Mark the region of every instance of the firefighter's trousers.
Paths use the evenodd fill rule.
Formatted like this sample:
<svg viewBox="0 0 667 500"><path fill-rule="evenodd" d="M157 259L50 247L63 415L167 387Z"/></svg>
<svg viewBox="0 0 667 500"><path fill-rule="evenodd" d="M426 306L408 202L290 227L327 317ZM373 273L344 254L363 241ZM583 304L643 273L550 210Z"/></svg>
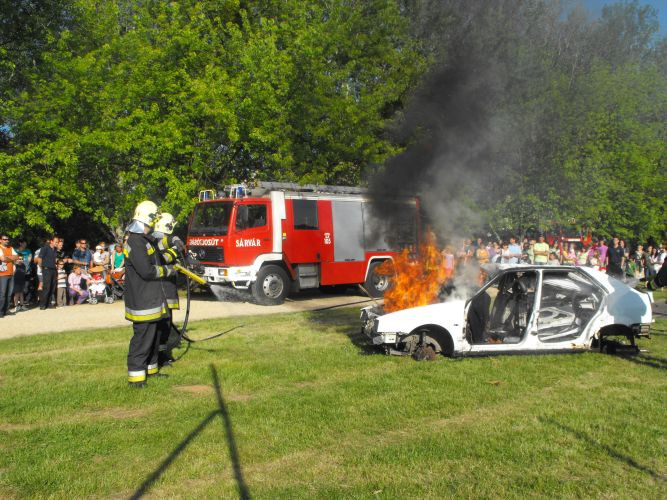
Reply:
<svg viewBox="0 0 667 500"><path fill-rule="evenodd" d="M159 348L158 363L160 367L172 361L172 354L171 352L178 342L179 336L178 332L175 332L172 323L172 311L168 310L168 316L159 321L157 328L157 332Z"/></svg>
<svg viewBox="0 0 667 500"><path fill-rule="evenodd" d="M145 381L147 376L153 375L158 372L158 343L159 339L157 333L158 321L153 322L137 322L133 323L133 336L130 342L127 360L128 370L128 378L129 382L140 382Z"/></svg>
<svg viewBox="0 0 667 500"><path fill-rule="evenodd" d="M172 318L172 314L170 309L168 309L167 317L159 321L157 329L159 338L159 351L162 352L167 351L168 348L167 345L171 329Z"/></svg>

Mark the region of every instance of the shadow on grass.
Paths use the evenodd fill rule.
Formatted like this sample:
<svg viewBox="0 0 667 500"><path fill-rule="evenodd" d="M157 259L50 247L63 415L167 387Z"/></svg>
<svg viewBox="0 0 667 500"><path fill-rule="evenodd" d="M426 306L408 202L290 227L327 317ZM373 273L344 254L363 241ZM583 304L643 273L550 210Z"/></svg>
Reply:
<svg viewBox="0 0 667 500"><path fill-rule="evenodd" d="M620 355L616 357L620 357L619 358L629 362L643 366L648 366L660 370L667 370L667 359L655 356L651 356L640 353L639 354L630 356L626 356Z"/></svg>
<svg viewBox="0 0 667 500"><path fill-rule="evenodd" d="M629 456L625 455L587 435L583 432L572 428L553 419L540 417L540 420L561 430L574 436L580 440L585 442L605 452L610 456L615 459L626 464L631 467L647 474L660 481L667 482L667 477L639 463Z"/></svg>
<svg viewBox="0 0 667 500"><path fill-rule="evenodd" d="M188 446L208 425L216 416L220 415L222 419L223 430L225 434L233 469L239 492L239 497L244 500L250 498L250 494L244 479L235 440L231 421L222 393L217 372L214 366L211 363L210 367L217 400L218 409L211 412L176 446L168 456L149 476L138 488L130 498L133 499L138 499L147 493L150 488L164 473L174 461Z"/></svg>

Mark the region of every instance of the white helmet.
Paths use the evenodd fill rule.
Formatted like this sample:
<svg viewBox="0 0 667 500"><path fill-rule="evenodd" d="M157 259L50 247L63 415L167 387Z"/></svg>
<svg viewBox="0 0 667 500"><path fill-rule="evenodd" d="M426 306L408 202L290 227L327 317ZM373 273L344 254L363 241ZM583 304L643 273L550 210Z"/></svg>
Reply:
<svg viewBox="0 0 667 500"><path fill-rule="evenodd" d="M146 200L138 204L134 212L133 219L142 223L148 226L152 226L159 215L159 211L157 206L153 201Z"/></svg>
<svg viewBox="0 0 667 500"><path fill-rule="evenodd" d="M167 235L172 234L174 228L176 224L172 215L168 213L162 213L157 220L155 224L155 232L159 232Z"/></svg>

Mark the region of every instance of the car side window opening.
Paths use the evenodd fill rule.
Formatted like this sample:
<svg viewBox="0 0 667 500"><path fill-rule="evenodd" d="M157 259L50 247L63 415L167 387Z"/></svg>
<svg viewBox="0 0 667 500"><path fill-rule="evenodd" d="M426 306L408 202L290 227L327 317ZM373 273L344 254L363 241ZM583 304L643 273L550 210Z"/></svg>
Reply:
<svg viewBox="0 0 667 500"><path fill-rule="evenodd" d="M473 298L468 311L468 340L473 344L506 344L519 343L525 335L533 311L535 298L536 275L535 271L506 272L500 276L488 287Z"/></svg>
<svg viewBox="0 0 667 500"><path fill-rule="evenodd" d="M267 222L267 204L249 204L247 205L239 205L237 212L236 222L235 227L237 231L252 228L257 228L266 226Z"/></svg>
<svg viewBox="0 0 667 500"><path fill-rule="evenodd" d="M315 230L319 229L317 204L317 200L293 200L294 229L301 230Z"/></svg>
<svg viewBox="0 0 667 500"><path fill-rule="evenodd" d="M543 275L540 308L538 320L538 337L540 341L545 343L569 341L578 338L600 307L602 296L601 292L588 278L574 271L545 271Z"/></svg>

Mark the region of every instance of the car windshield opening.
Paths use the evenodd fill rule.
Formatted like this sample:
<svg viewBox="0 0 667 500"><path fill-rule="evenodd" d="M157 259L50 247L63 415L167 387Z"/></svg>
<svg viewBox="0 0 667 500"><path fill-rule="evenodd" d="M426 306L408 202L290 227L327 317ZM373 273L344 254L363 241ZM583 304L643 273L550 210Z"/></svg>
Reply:
<svg viewBox="0 0 667 500"><path fill-rule="evenodd" d="M191 235L227 235L232 206L232 202L207 202L196 206L189 233Z"/></svg>

